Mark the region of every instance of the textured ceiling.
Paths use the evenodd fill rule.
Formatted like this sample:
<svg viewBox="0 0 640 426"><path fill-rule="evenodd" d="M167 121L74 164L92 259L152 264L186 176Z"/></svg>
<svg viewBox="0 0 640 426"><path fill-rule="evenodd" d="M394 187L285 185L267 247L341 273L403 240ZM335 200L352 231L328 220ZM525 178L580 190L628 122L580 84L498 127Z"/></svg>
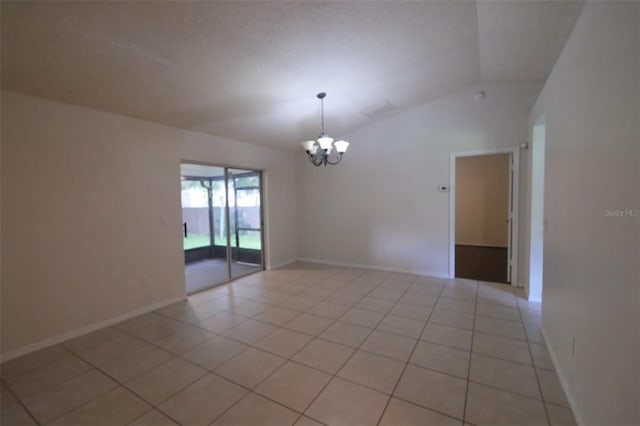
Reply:
<svg viewBox="0 0 640 426"><path fill-rule="evenodd" d="M526 1L438 2L292 2L158 2L132 1L60 2L5 1L1 2L2 88L258 144L297 150L299 142L319 134L319 106L314 94L325 90L326 130L334 136L483 80L545 80L564 44L581 6L581 2Z"/></svg>

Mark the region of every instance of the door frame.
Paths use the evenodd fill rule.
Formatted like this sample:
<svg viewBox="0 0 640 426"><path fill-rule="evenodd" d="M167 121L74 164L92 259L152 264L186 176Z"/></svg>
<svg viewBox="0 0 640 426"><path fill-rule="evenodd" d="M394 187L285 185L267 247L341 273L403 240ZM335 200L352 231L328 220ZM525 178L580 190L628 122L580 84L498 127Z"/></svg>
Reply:
<svg viewBox="0 0 640 426"><path fill-rule="evenodd" d="M508 253L508 269L510 266L510 285L514 287L518 287L518 261L519 195L520 153L519 147L507 147L505 148L490 148L459 152L450 152L450 159L449 222L449 278L455 278L455 219L456 205L455 201L456 197L456 160L461 157L480 156L498 154L511 154L510 172L513 174L510 182L511 222Z"/></svg>

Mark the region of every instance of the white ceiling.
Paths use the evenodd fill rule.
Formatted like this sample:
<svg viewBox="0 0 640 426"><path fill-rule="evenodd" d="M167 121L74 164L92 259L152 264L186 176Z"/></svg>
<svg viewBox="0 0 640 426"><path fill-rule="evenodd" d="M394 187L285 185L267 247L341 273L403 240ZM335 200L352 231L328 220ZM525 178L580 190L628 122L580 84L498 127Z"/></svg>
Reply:
<svg viewBox="0 0 640 426"><path fill-rule="evenodd" d="M157 2L135 1L57 2L5 1L1 2L2 88L258 144L297 150L299 142L319 134L319 106L315 94L325 90L326 131L334 136L478 82L490 80L545 80L570 32L582 2L526 1L351 2L292 1L272 2Z"/></svg>

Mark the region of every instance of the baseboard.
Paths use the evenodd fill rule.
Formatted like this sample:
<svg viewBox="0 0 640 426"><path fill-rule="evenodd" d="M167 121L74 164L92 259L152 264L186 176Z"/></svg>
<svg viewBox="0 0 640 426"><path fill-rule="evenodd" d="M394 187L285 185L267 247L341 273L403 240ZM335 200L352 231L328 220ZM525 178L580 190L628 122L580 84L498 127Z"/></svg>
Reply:
<svg viewBox="0 0 640 426"><path fill-rule="evenodd" d="M52 346L63 342L95 331L102 328L113 325L117 323L131 318L163 307L177 302L186 298L186 296L169 299L131 311L106 320L101 321L81 328L64 333L60 335L31 344L22 347L11 351L0 354L0 361L4 362L50 346Z"/></svg>
<svg viewBox="0 0 640 426"><path fill-rule="evenodd" d="M549 353L557 375L562 388L566 396L570 406L573 412L577 425L581 426L586 425L576 403L575 399L570 391L566 378L559 366L558 358L553 348L549 343L545 330L541 324L540 328L544 341Z"/></svg>
<svg viewBox="0 0 640 426"><path fill-rule="evenodd" d="M449 278L449 273L415 270L413 270L375 265L353 263L339 262L327 260L307 258L299 258L298 261L305 262L335 266L350 267L354 268L369 269L390 272L405 273L419 275L430 276L440 278Z"/></svg>
<svg viewBox="0 0 640 426"><path fill-rule="evenodd" d="M274 265L271 265L271 264L265 269L270 270L271 270L283 267L296 262L297 261L298 261L299 260L296 258L290 259L283 262L278 263Z"/></svg>

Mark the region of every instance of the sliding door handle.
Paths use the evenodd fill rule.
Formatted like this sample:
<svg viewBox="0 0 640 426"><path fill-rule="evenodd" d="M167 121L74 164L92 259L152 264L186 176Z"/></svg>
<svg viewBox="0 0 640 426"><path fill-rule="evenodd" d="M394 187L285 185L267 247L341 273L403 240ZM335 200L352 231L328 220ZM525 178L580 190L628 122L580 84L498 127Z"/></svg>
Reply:
<svg viewBox="0 0 640 426"><path fill-rule="evenodd" d="M183 224L184 237L186 238L188 237L187 224L186 222L184 223Z"/></svg>

